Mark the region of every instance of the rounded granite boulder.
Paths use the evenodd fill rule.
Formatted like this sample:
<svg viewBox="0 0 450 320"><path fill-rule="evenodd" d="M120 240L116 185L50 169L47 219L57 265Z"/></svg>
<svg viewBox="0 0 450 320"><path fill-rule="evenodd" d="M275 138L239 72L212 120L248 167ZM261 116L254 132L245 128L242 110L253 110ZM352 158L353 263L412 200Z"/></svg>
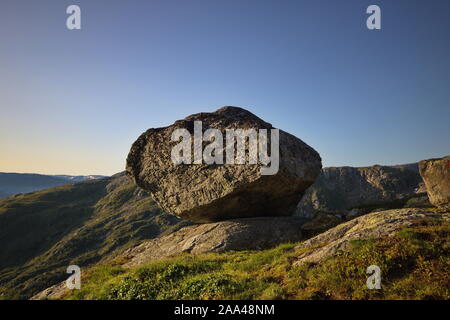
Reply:
<svg viewBox="0 0 450 320"><path fill-rule="evenodd" d="M167 127L150 129L143 133L133 144L127 159L126 171L139 187L149 192L153 198L163 210L178 217L196 222L211 222L229 219L268 216L288 216L293 214L305 190L315 181L321 170L321 158L315 150L296 137L281 130L278 131L279 142L278 155L279 163L273 160L276 153L272 152L276 137L272 130L273 126L246 110L236 107L223 107L214 112L194 114ZM188 150L195 150L196 143L205 152L207 146L219 138L206 140L208 129L218 129L222 134L223 142L210 155L223 155L224 163L206 163L201 158L199 163L173 163L173 149L181 140L173 141L173 133L177 128L192 135L192 146ZM256 133L266 131L266 155L273 158L270 163L261 161L250 161L250 139L245 140L241 145L245 148L245 162L241 164L232 164L225 161L232 152L233 157L238 154L226 147L229 130L248 130L255 129ZM198 130L201 122L200 134L204 136L201 142L195 142L195 134ZM275 162L276 166L273 174L263 174L263 170L273 166ZM194 151L188 159L197 159ZM237 138L232 144L238 150ZM264 136L258 135L259 143ZM258 152L263 149L258 143Z"/></svg>

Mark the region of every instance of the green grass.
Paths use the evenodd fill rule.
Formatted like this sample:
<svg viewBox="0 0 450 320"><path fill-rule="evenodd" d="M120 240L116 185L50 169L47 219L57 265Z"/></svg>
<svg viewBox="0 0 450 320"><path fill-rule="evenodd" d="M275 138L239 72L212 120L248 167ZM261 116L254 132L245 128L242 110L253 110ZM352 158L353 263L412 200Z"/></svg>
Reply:
<svg viewBox="0 0 450 320"><path fill-rule="evenodd" d="M124 269L118 264L103 265L92 268L82 278L82 289L70 292L66 299L257 299L450 299L448 269L449 271L450 224L427 221L410 228L399 231L395 236L385 239L353 241L351 250L341 253L318 264L304 264L294 268L292 263L300 253L293 244L282 245L270 250L232 252L217 254L204 254L196 256L187 254L152 262L138 268ZM382 269L382 290L369 290L366 286L366 268L374 263Z"/></svg>

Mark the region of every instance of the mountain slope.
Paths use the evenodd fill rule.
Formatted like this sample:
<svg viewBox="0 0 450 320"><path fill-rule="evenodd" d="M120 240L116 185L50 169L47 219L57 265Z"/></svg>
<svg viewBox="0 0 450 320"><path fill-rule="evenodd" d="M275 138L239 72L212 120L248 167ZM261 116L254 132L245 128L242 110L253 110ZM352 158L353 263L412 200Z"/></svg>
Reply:
<svg viewBox="0 0 450 320"><path fill-rule="evenodd" d="M119 174L112 177L72 184L0 200L0 242L2 246L0 252L0 296L2 289L5 296L17 298L26 298L66 277L65 271L68 265L75 264L84 267L107 257L112 257L118 252L143 239L150 239L180 223L180 219L164 213L155 205L151 198L132 184L124 174Z"/></svg>
<svg viewBox="0 0 450 320"><path fill-rule="evenodd" d="M84 268L100 261L113 259L124 250L138 245L143 240L170 233L188 224L160 211L150 197L136 187L122 172L112 177L71 184L46 190L0 200L0 297L26 298L67 278L65 271L68 265L76 264ZM342 167L325 169L316 183L307 192L300 205L300 209L307 213L301 215L304 219L313 219L302 226L302 231L308 237L354 217L351 213L356 207L363 214L377 209L408 206L409 199L415 200L417 196L426 198L419 201L420 206L430 207L426 195L416 193L421 185L421 179L417 172L417 164L387 167L376 166L363 168ZM334 217L334 220L321 220L321 214Z"/></svg>
<svg viewBox="0 0 450 320"><path fill-rule="evenodd" d="M105 299L109 300L148 299L450 299L448 266L450 262L450 211L414 208L410 209L398 209L372 213L341 225L302 243L284 244L273 249L257 251L233 251L221 253L183 254L129 267L122 258L100 264L84 272L82 290L68 290L63 283L38 295L33 299ZM369 290L366 285L367 269L371 264L381 268L381 290ZM320 257L313 263L304 259L311 256Z"/></svg>

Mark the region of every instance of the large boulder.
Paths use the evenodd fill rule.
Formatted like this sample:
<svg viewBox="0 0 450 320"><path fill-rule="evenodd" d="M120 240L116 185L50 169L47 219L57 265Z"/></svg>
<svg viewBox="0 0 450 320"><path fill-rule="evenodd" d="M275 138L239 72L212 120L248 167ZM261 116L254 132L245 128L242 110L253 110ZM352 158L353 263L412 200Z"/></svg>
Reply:
<svg viewBox="0 0 450 320"><path fill-rule="evenodd" d="M425 183L429 199L432 204L438 207L446 208L450 208L450 156L446 156L446 157L438 159L434 159L424 160L420 161L419 165L420 173Z"/></svg>
<svg viewBox="0 0 450 320"><path fill-rule="evenodd" d="M181 218L197 222L211 222L229 219L263 216L288 216L294 213L297 205L306 189L314 182L321 169L321 158L316 151L299 139L279 129L279 170L273 175L262 174L262 169L267 167L259 161L255 164L249 164L249 143L245 142L246 160L245 164L205 164L175 164L171 157L173 149L180 142L171 140L174 129L186 129L192 137L196 131L195 122L201 121L203 134L209 128L219 129L223 136L224 142L227 134L226 129L266 129L269 143L266 150L271 150L273 136L270 129L274 129L272 125L262 120L250 112L239 107L224 107L214 112L194 114L167 127L151 129L142 134L132 146L127 159L127 174L142 188L148 191L162 209ZM223 153L223 159L228 158L227 157L226 141L218 154ZM211 142L203 140L202 148Z"/></svg>

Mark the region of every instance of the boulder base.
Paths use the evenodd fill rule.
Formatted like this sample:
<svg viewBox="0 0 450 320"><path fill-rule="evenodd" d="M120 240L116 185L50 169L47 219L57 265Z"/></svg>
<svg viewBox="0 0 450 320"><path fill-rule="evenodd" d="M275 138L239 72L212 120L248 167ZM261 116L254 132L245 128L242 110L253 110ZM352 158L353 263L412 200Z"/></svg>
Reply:
<svg viewBox="0 0 450 320"><path fill-rule="evenodd" d="M147 241L136 247L128 249L122 256L130 260L125 266L131 266L140 265L148 261L162 258L179 254L184 252L194 254L198 254L210 252L223 252L233 250L258 250L270 248L283 243L300 241L302 238L301 226L304 221L298 218L292 217L277 217L273 218L254 218L238 219L212 223L188 226L168 235Z"/></svg>

